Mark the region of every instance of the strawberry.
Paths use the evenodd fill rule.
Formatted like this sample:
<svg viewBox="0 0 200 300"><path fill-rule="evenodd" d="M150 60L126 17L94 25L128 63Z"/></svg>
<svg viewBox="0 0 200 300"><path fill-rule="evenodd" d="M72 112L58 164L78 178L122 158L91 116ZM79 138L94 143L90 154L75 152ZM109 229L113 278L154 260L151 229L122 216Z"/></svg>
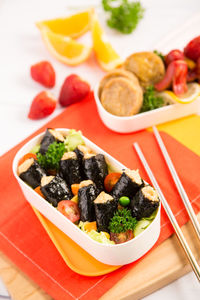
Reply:
<svg viewBox="0 0 200 300"><path fill-rule="evenodd" d="M61 88L60 94L59 97L59 103L63 106L69 106L69 105L80 101L85 98L88 94L90 90L90 88L89 84L81 79L78 75L74 74L72 74L66 78Z"/></svg>
<svg viewBox="0 0 200 300"><path fill-rule="evenodd" d="M55 84L55 72L53 66L47 61L43 61L41 62L40 62L31 66L30 70L31 76L34 80L40 83L46 87L52 88Z"/></svg>
<svg viewBox="0 0 200 300"><path fill-rule="evenodd" d="M188 43L184 49L184 52L185 56L195 61L197 61L197 60L200 56L200 36L199 36L195 38Z"/></svg>
<svg viewBox="0 0 200 300"><path fill-rule="evenodd" d="M45 91L44 91L42 92L41 92L33 99L28 116L28 118L36 120L36 119L40 119L45 117L51 114L55 110L56 104L56 100L49 92Z"/></svg>

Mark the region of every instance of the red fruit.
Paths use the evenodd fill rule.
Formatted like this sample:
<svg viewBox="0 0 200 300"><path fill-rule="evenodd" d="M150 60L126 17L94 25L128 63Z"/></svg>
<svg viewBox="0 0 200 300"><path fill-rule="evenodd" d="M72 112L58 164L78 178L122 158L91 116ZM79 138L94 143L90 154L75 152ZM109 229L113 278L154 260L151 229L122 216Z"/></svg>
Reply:
<svg viewBox="0 0 200 300"><path fill-rule="evenodd" d="M34 80L40 83L46 87L53 87L55 84L55 73L54 69L51 64L47 61L43 61L33 65L32 65L30 70L31 76Z"/></svg>
<svg viewBox="0 0 200 300"><path fill-rule="evenodd" d="M45 91L44 91L40 93L33 99L28 116L28 118L36 120L36 119L40 119L45 117L49 115L55 110L56 104L56 100L49 92Z"/></svg>
<svg viewBox="0 0 200 300"><path fill-rule="evenodd" d="M197 37L190 41L184 49L184 52L185 56L195 61L197 61L197 60L200 56L200 36Z"/></svg>
<svg viewBox="0 0 200 300"><path fill-rule="evenodd" d="M88 94L90 90L90 87L88 83L84 81L78 76L74 74L72 74L66 78L61 88L60 94L59 97L59 103L63 106L68 106L72 104L80 101L85 98Z"/></svg>
<svg viewBox="0 0 200 300"><path fill-rule="evenodd" d="M154 85L155 89L158 91L162 91L168 88L172 85L172 89L174 93L178 96L185 93L187 90L187 83L186 85L188 69L187 64L185 61L181 60L175 60L170 63L167 68L164 78L159 82Z"/></svg>
<svg viewBox="0 0 200 300"><path fill-rule="evenodd" d="M184 60L184 56L183 52L177 49L173 49L175 50L170 51L165 58L166 65L168 66L172 61L177 60Z"/></svg>

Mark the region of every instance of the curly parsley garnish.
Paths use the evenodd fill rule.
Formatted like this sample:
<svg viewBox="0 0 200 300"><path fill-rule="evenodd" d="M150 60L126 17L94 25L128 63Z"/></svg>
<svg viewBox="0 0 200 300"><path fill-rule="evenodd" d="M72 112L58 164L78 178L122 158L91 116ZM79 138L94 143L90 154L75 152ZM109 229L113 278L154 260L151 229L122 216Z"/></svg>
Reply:
<svg viewBox="0 0 200 300"><path fill-rule="evenodd" d="M47 152L43 155L40 153L37 154L37 158L38 162L41 166L47 170L51 169L55 169L58 170L59 166L59 162L61 159L65 151L66 151L64 143L58 143L56 141L49 145Z"/></svg>
<svg viewBox="0 0 200 300"><path fill-rule="evenodd" d="M110 13L110 17L107 21L108 26L117 30L125 34L128 34L132 32L136 27L139 22L143 17L144 12L144 8L142 6L139 1L135 2L127 0L118 0L120 1L112 0L102 0L102 5L105 11L109 12ZM111 3L115 3L112 6Z"/></svg>
<svg viewBox="0 0 200 300"><path fill-rule="evenodd" d="M160 57L163 61L164 62L165 62L165 58L163 54L160 52L156 50L153 51L153 52Z"/></svg>
<svg viewBox="0 0 200 300"><path fill-rule="evenodd" d="M158 96L155 94L155 90L153 86L148 86L150 87L147 87L145 92L143 96L143 105L140 111L140 112L144 112L156 109L157 108L162 107L164 103L164 101L162 97Z"/></svg>
<svg viewBox="0 0 200 300"><path fill-rule="evenodd" d="M110 232L114 233L118 233L125 232L128 230L132 230L133 231L137 223L137 220L131 216L131 211L126 208L122 208L124 209L121 209L116 212L115 213L109 224L109 228Z"/></svg>

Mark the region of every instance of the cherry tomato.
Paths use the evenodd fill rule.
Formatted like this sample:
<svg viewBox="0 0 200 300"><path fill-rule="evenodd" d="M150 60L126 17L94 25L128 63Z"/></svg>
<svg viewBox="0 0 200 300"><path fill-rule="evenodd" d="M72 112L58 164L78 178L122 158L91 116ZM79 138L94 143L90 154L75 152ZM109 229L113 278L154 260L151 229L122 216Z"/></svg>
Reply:
<svg viewBox="0 0 200 300"><path fill-rule="evenodd" d="M121 173L114 173L114 172L109 174L105 177L104 182L104 186L107 192L111 192L111 190L112 190L114 186L117 182L121 176Z"/></svg>
<svg viewBox="0 0 200 300"><path fill-rule="evenodd" d="M70 200L63 200L59 202L57 208L58 210L72 222L74 223L78 221L79 221L80 217L80 212L77 203L74 202Z"/></svg>
<svg viewBox="0 0 200 300"><path fill-rule="evenodd" d="M19 159L18 166L22 164L22 163L28 159L33 158L36 160L37 160L37 158L36 154L30 153L25 154L20 160Z"/></svg>
<svg viewBox="0 0 200 300"><path fill-rule="evenodd" d="M111 231L110 235L110 239L116 243L116 244L120 244L128 241L134 238L133 231L131 230L127 230L126 232L118 233L112 233Z"/></svg>
<svg viewBox="0 0 200 300"><path fill-rule="evenodd" d="M200 56L200 36L197 36L197 37L193 39L188 43L184 49L184 52L185 56L195 61L197 61Z"/></svg>

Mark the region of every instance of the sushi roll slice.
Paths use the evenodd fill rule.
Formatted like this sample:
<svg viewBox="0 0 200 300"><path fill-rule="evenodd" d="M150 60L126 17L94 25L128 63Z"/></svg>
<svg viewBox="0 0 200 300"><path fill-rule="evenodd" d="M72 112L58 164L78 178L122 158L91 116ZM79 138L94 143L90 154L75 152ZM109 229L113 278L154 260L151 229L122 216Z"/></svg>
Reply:
<svg viewBox="0 0 200 300"><path fill-rule="evenodd" d="M73 151L76 153L79 163L81 176L84 180L85 177L83 167L83 159L84 155L88 154L89 152L90 154L94 152L88 147L84 145L78 145L76 149Z"/></svg>
<svg viewBox="0 0 200 300"><path fill-rule="evenodd" d="M82 182L81 181L81 176L79 162L77 158L77 156L75 152L66 152L61 159L59 165L59 173L62 178L67 182L70 187L73 184Z"/></svg>
<svg viewBox="0 0 200 300"><path fill-rule="evenodd" d="M94 201L95 213L96 217L97 227L98 231L104 231L109 232L108 226L109 228L109 223L114 214L117 209L117 207L118 205L116 200L111 195L106 193L103 190Z"/></svg>
<svg viewBox="0 0 200 300"><path fill-rule="evenodd" d="M43 176L41 180L41 190L46 200L52 204L53 206L57 207L58 202L59 202L62 200L70 200L73 196L70 189L69 188L66 183L60 176L56 175L57 176Z"/></svg>
<svg viewBox="0 0 200 300"><path fill-rule="evenodd" d="M94 155L96 154L90 154L88 153L84 155L83 162L83 170L86 177L88 179L92 180L96 185L99 192L103 190L104 188L104 180L108 173L108 168L105 159L104 155L100 154Z"/></svg>
<svg viewBox="0 0 200 300"><path fill-rule="evenodd" d="M89 153L93 153L93 151L88 147L84 145L78 145L76 149L74 150L77 155L78 160L81 161L82 161L85 154Z"/></svg>
<svg viewBox="0 0 200 300"><path fill-rule="evenodd" d="M94 200L96 199L97 195L97 190L95 184L90 180L85 180L80 183L80 187L78 191L78 205L80 210L81 218L80 216L81 221L85 222L87 221L91 222L95 220Z"/></svg>
<svg viewBox="0 0 200 300"><path fill-rule="evenodd" d="M37 162L34 158L30 158L26 160L20 165L19 164L18 171L19 177L28 184L34 189L41 184L41 179L46 173L42 168Z"/></svg>
<svg viewBox="0 0 200 300"><path fill-rule="evenodd" d="M131 210L132 212L132 216L139 220L142 218L149 217L158 207L160 202L158 194L156 190L152 187L148 185L141 188L132 199L130 205Z"/></svg>
<svg viewBox="0 0 200 300"><path fill-rule="evenodd" d="M64 138L62 134L58 131L57 131L54 129L52 129L48 128L45 133L44 137L43 137L41 142L40 144L40 148L39 152L43 155L45 154L48 149L49 145L56 141L63 142L64 142Z"/></svg>
<svg viewBox="0 0 200 300"><path fill-rule="evenodd" d="M126 169L122 174L118 181L117 182L114 186L112 190L112 195L117 198L119 199L122 196L126 196L130 198L132 198L136 193L143 185L143 181L140 176L138 170L134 170Z"/></svg>

